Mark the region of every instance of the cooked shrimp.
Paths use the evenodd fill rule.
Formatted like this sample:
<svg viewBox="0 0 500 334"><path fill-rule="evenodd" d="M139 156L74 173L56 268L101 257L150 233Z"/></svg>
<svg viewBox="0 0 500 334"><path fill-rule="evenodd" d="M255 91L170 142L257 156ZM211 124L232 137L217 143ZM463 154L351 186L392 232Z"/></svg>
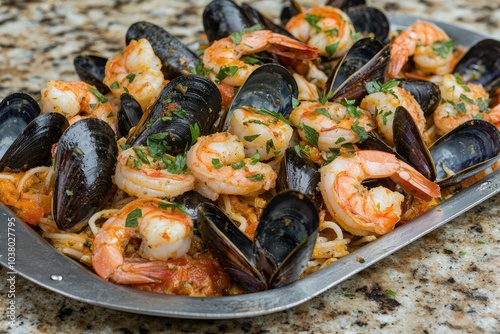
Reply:
<svg viewBox="0 0 500 334"><path fill-rule="evenodd" d="M307 100L311 101L318 100L319 97L318 90L317 86L310 82L303 76L297 73L292 74L297 84L298 88L298 100L303 101Z"/></svg>
<svg viewBox="0 0 500 334"><path fill-rule="evenodd" d="M442 99L440 104L436 109L433 114L434 123L439 135L444 135L459 125L471 119L482 119L494 123L498 123L500 119L500 112L488 109L489 96L485 89L480 85L463 82L458 74L447 74L443 76L442 80L439 84Z"/></svg>
<svg viewBox="0 0 500 334"><path fill-rule="evenodd" d="M160 59L156 56L150 43L145 38L138 41L132 40L122 53L120 52L111 57L106 64L104 83L110 88L113 95L118 98L126 91L133 96L141 106L144 111L155 102L164 85L164 76L161 70L162 64Z"/></svg>
<svg viewBox="0 0 500 334"><path fill-rule="evenodd" d="M454 43L443 30L432 23L418 20L407 28L395 38L391 46L390 61L388 73L388 77L396 77L410 57L413 56L416 68L428 74L435 74L442 75L448 73L453 56L452 48Z"/></svg>
<svg viewBox="0 0 500 334"><path fill-rule="evenodd" d="M368 190L361 183L364 179L373 178L382 178L389 177L403 187L406 191L426 200L440 196L440 189L438 185L428 180L409 165L399 160L392 154L379 151L359 151L355 154L340 156L327 165L321 168L321 182L320 189L326 206L329 212L345 230L355 235L367 235L372 234L381 235L391 231L400 219L402 213L401 206L405 196L397 192L393 192L386 188L379 186Z"/></svg>
<svg viewBox="0 0 500 334"><path fill-rule="evenodd" d="M367 110L375 117L377 125L389 145L393 145L393 127L394 113L397 107L400 106L404 107L411 115L422 135L424 134L425 126L425 119L424 114L419 104L409 92L399 87L394 87L386 92L378 92L367 95L360 103L360 108Z"/></svg>
<svg viewBox="0 0 500 334"><path fill-rule="evenodd" d="M257 151L260 155L260 160L265 161L283 155L293 135L293 128L282 120L270 114L258 110L254 108L246 107L235 109L229 123L228 132L237 136L243 144L246 157L252 157Z"/></svg>
<svg viewBox="0 0 500 334"><path fill-rule="evenodd" d="M116 113L107 97L103 96L95 87L84 82L67 82L55 80L50 80L41 92L41 113L57 112L64 115L71 124L82 118L91 117L97 118L107 122L116 133L117 121Z"/></svg>
<svg viewBox="0 0 500 334"><path fill-rule="evenodd" d="M295 37L311 46L319 49L320 55L332 58L339 58L346 54L347 50L354 44L355 29L349 17L339 9L331 6L327 6L319 8L312 8L293 17L287 22L286 29Z"/></svg>
<svg viewBox="0 0 500 334"><path fill-rule="evenodd" d="M118 187L130 195L142 198L171 198L182 194L194 188L195 178L186 169L182 170L178 168L167 167L166 163L161 160L157 160L150 156L148 148L139 146L124 150L118 155L115 176L115 182ZM174 162L176 158L166 155L165 160ZM180 157L176 159L184 159Z"/></svg>
<svg viewBox="0 0 500 334"><path fill-rule="evenodd" d="M261 30L244 33L242 34L240 43L235 43L229 36L216 41L205 50L203 56L204 67L209 71L209 78L214 82L227 84L233 86L241 86L246 79L250 74L258 65L247 64L239 58L245 55L253 54L264 51L268 51L286 57L306 60L310 60L316 58L318 50L289 37L274 33L268 30Z"/></svg>
<svg viewBox="0 0 500 334"><path fill-rule="evenodd" d="M165 261L171 258L177 258L186 254L190 248L193 231L192 219L189 215L181 212L172 204L156 199L137 199L124 206L117 215L110 218L105 222L95 237L93 245L92 265L96 273L102 278L122 284L133 284L157 282L168 273L168 265ZM124 254L126 246L132 238L138 238L142 240L138 252L140 258L126 259Z"/></svg>
<svg viewBox="0 0 500 334"><path fill-rule="evenodd" d="M257 161L253 158L245 158L244 147L243 143L236 136L226 132L221 132L206 136L199 137L196 143L191 147L187 153L187 165L191 172L196 178L198 182L195 189L203 195L215 201L220 194L252 196L268 190L275 186L276 174L272 168L268 165Z"/></svg>
<svg viewBox="0 0 500 334"><path fill-rule="evenodd" d="M343 104L335 102L329 102L322 104L318 102L304 101L297 107L292 112L289 118L292 123L298 126L300 137L305 140L310 141L310 135L304 128L304 126L310 127L318 134L317 145L321 151L328 152L330 148L337 148L347 143L355 143L360 141L360 136L374 129L375 121L369 113L353 106Z"/></svg>

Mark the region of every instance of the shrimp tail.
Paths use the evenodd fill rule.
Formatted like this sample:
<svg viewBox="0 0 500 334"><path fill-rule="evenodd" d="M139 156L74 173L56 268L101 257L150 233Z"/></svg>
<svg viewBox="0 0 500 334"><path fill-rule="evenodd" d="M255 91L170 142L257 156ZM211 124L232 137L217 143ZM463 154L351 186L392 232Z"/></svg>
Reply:
<svg viewBox="0 0 500 334"><path fill-rule="evenodd" d="M440 188L439 185L429 180L421 174L417 172L414 168L404 162L400 161L399 163L400 167L398 171L394 174L389 177L398 184L408 193L412 195L422 199L428 201L434 198L441 196Z"/></svg>
<svg viewBox="0 0 500 334"><path fill-rule="evenodd" d="M312 60L316 58L319 53L319 49L308 45L292 38L275 33L273 33L268 41L270 45L267 51L277 54L284 57L301 60Z"/></svg>
<svg viewBox="0 0 500 334"><path fill-rule="evenodd" d="M126 259L124 264L115 272L111 278L115 282L121 284L129 284L156 283L160 282L168 275L170 271L167 263L163 261L141 262L134 261L133 259Z"/></svg>

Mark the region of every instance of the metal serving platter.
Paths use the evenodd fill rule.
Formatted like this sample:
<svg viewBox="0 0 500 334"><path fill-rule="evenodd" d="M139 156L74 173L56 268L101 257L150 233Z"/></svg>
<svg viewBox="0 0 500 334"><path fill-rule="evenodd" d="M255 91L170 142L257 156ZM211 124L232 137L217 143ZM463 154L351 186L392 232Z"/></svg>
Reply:
<svg viewBox="0 0 500 334"><path fill-rule="evenodd" d="M0 203L0 263L10 270L14 269L21 276L41 286L60 294L80 301L113 309L143 314L181 318L204 319L223 319L258 316L288 309L303 303L318 295L400 249L465 212L494 195L500 192L500 171L496 171L475 184L457 194L426 213L342 258L330 266L288 286L282 288L244 295L203 298L165 295L141 291L124 286L104 281L89 269L57 251L29 226ZM467 47L486 37L449 24L434 22L445 30L451 38L455 38L456 42ZM414 22L417 18L399 14L393 14L388 16L393 29L403 28ZM15 237L15 266L9 268L8 246ZM357 262L359 257L364 258L364 263Z"/></svg>

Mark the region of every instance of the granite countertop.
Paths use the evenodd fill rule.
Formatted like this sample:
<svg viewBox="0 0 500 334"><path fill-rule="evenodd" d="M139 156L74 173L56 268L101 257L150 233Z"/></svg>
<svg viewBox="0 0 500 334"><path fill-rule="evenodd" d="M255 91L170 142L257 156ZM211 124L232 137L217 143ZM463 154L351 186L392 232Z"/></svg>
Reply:
<svg viewBox="0 0 500 334"><path fill-rule="evenodd" d="M180 332L197 333L219 333L230 332L263 333L297 332L306 333L359 333L363 332L418 333L483 332L500 334L500 213L500 196L497 195L458 218L308 302L289 310L261 317L230 320L188 320L138 315L97 307L70 299L44 289L18 276L16 280L16 294L17 316L13 327L9 322L7 308L9 304L7 270L2 267L0 273L0 333L109 332L132 333ZM76 54L95 54L108 57L123 48L125 31L132 22L147 20L162 26L185 42L190 42L202 31L201 14L207 1L137 1L125 0L112 3L95 0L85 1L68 0L30 1L6 0L0 8L0 99L15 91L25 91L36 96L49 79L77 80L72 61ZM453 23L500 39L500 3L489 0L454 0L452 8L449 1L425 0L406 2L390 0L377 0L369 3L387 12L399 12ZM282 4L272 0L256 0L252 4L269 16L277 16Z"/></svg>

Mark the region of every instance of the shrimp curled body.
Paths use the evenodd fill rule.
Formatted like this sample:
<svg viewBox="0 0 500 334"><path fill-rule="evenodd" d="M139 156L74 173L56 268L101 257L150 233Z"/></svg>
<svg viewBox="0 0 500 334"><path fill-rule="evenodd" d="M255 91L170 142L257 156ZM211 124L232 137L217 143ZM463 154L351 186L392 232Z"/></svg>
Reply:
<svg viewBox="0 0 500 334"><path fill-rule="evenodd" d="M428 180L409 165L399 160L392 154L379 151L366 150L347 156L339 156L327 165L321 168L321 192L327 208L330 213L345 230L355 235L382 235L392 230L402 215L401 204L404 199L403 195L380 186L368 190L361 183L364 179L390 177L406 191L426 200L440 196L439 186Z"/></svg>
<svg viewBox="0 0 500 334"><path fill-rule="evenodd" d="M115 112L109 100L103 96L98 97L99 93L95 87L84 82L68 82L56 80L51 80L47 82L46 86L41 92L41 113L57 112L64 115L71 124L82 118L91 117L100 119L106 122L116 133L117 124Z"/></svg>
<svg viewBox="0 0 500 334"><path fill-rule="evenodd" d="M231 134L226 132L221 132L206 136L199 137L196 143L191 147L187 153L187 165L191 172L199 182L196 187L196 190L212 200L216 200L220 194L235 195L245 195L252 196L268 190L275 186L276 174L272 168L268 165L245 157L244 146L237 136Z"/></svg>
<svg viewBox="0 0 500 334"><path fill-rule="evenodd" d="M156 56L150 43L145 39L132 40L122 53L117 53L106 62L104 83L110 88L112 95L119 98L125 91L132 95L141 106L142 110L146 110L149 106L153 104L164 86L164 76L161 70L162 64L160 59Z"/></svg>
<svg viewBox="0 0 500 334"><path fill-rule="evenodd" d="M134 148L129 148L119 154L115 174L115 182L119 189L123 190L130 195L142 198L171 198L182 194L194 188L195 178L187 172L172 173L166 167L163 161L157 161L150 156L147 148L143 147L136 147ZM139 161L136 150L143 151L149 164Z"/></svg>
<svg viewBox="0 0 500 334"><path fill-rule="evenodd" d="M447 34L441 29L432 23L418 20L395 38L392 44L388 74L389 77L396 77L410 57L413 56L416 68L426 73L442 75L449 72L449 68L453 57L451 50L441 52L436 52L433 48L441 43L445 43L450 40Z"/></svg>
<svg viewBox="0 0 500 334"><path fill-rule="evenodd" d="M122 284L133 284L159 282L168 271L167 259L180 257L187 253L190 248L193 230L192 220L188 214L182 213L177 209L158 199L137 199L124 206L117 215L110 218L105 222L95 237L93 245L92 265L96 273L102 278ZM125 248L132 238L138 238L142 240L138 253L141 258L125 258L124 253ZM132 212L140 212L137 218L136 224L131 226L127 221Z"/></svg>
<svg viewBox="0 0 500 334"><path fill-rule="evenodd" d="M203 62L206 69L210 71L209 78L214 82L226 84L233 86L241 86L247 78L258 66L245 63L240 58L245 55L249 55L264 51L266 51L286 57L305 60L309 60L314 59L317 55L318 50L294 39L266 30L260 30L242 34L240 43L236 43L229 37L223 38L212 43L205 51L203 55ZM236 69L234 73L229 74L229 69ZM223 79L221 73L227 74Z"/></svg>

